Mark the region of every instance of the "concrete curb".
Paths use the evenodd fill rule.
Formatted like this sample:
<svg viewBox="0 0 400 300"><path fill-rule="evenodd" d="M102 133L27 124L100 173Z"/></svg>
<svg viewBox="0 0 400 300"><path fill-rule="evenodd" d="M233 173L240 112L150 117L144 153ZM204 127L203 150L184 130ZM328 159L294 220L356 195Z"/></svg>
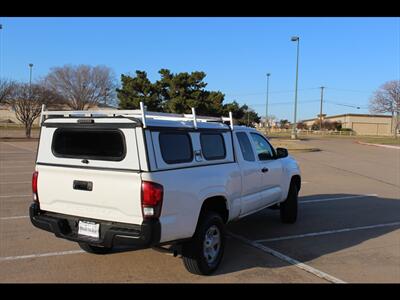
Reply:
<svg viewBox="0 0 400 300"><path fill-rule="evenodd" d="M363 145L373 146L387 148L400 150L400 146L385 145L381 144L376 144L368 143L357 141L356 143Z"/></svg>
<svg viewBox="0 0 400 300"><path fill-rule="evenodd" d="M288 149L289 153L290 151L299 152L317 152L322 150L318 148L311 148L299 149L293 148L295 149Z"/></svg>

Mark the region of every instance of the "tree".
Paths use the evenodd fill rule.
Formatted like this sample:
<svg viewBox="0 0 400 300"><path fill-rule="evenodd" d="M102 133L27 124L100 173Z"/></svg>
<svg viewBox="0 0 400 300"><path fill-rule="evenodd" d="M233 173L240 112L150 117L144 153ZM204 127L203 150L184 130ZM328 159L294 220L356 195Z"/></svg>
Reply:
<svg viewBox="0 0 400 300"><path fill-rule="evenodd" d="M119 100L119 107L126 109L138 109L140 106L140 102L144 102L148 110L153 111L162 111L162 106L161 99L160 90L157 85L151 83L147 76L147 72L136 70L136 77L132 77L122 74L121 77L121 81L122 85L120 89L117 89L117 96Z"/></svg>
<svg viewBox="0 0 400 300"><path fill-rule="evenodd" d="M339 131L342 129L342 125L341 121L334 121L332 122L332 126L333 128L331 129Z"/></svg>
<svg viewBox="0 0 400 300"><path fill-rule="evenodd" d="M230 113L228 112L232 112L232 117L237 120L242 120L245 114L245 110L243 109L243 105L241 108L239 105L236 101L232 101L234 102L228 103L223 105L223 115L227 116ZM247 106L246 107L247 109Z"/></svg>
<svg viewBox="0 0 400 300"><path fill-rule="evenodd" d="M240 107L240 111L244 112L243 113L243 117L237 121L241 125L245 125L253 128L255 123L259 123L261 118L258 115L254 110L250 108L245 104L244 105Z"/></svg>
<svg viewBox="0 0 400 300"><path fill-rule="evenodd" d="M298 122L297 125L297 129L304 130L308 130L308 125L304 122Z"/></svg>
<svg viewBox="0 0 400 300"><path fill-rule="evenodd" d="M11 99L15 91L16 85L17 84L13 81L2 79L0 79L0 104L3 103L4 103Z"/></svg>
<svg viewBox="0 0 400 300"><path fill-rule="evenodd" d="M400 109L400 80L393 80L385 83L375 92L370 100L370 111L374 113L391 113L392 117L392 130L394 130L394 135L396 135L397 130L400 125L399 119ZM396 122L394 119L396 114Z"/></svg>
<svg viewBox="0 0 400 300"><path fill-rule="evenodd" d="M252 109L250 108L245 104L241 106L235 101L223 105L222 110L222 114L219 115L222 115L227 116L231 111L232 113L232 117L237 121L235 122L239 125L244 125L254 127L253 123L259 123L261 119L257 113Z"/></svg>
<svg viewBox="0 0 400 300"><path fill-rule="evenodd" d="M284 120L280 120L280 128L288 129L290 125L288 120L286 119L282 119Z"/></svg>
<svg viewBox="0 0 400 300"><path fill-rule="evenodd" d="M15 92L12 99L7 100L7 104L9 104L15 112L17 118L25 127L25 131L26 137L31 138L31 131L33 123L39 116L41 112L42 104L49 105L57 102L61 102L62 100L59 95L39 84L32 84L32 87L28 84L17 84L15 87Z"/></svg>
<svg viewBox="0 0 400 300"><path fill-rule="evenodd" d="M204 72L194 72L190 73L184 72L175 74L166 69L161 69L159 72L162 78L153 83L148 79L146 72L137 70L135 78L124 74L121 77L122 86L117 91L117 95L120 102L120 108L129 109L135 109L139 108L139 103L144 102L148 110L176 113L191 113L191 108L194 107L199 115L203 114L212 115L220 115L222 111L222 103L224 99L224 95L218 91L210 91L204 90L207 84L203 81L206 75Z"/></svg>
<svg viewBox="0 0 400 300"><path fill-rule="evenodd" d="M109 97L113 97L115 86L112 72L110 68L103 66L97 66L93 67L88 65L80 65L76 66L70 65L64 65L66 66L52 68L49 74L46 76L45 81L46 87L55 93L59 94L66 100L66 104L73 110L84 110L100 103Z"/></svg>
<svg viewBox="0 0 400 300"><path fill-rule="evenodd" d="M127 75L121 75L121 88L117 90L120 108L127 109L138 109L141 101L145 104L148 110L182 114L183 113L190 114L192 106L196 109L196 113L200 115L219 116L223 115L227 116L229 111L233 111L233 117L241 124L247 124L247 120L242 120L247 112L249 116L249 123L259 122L259 116L245 105L241 106L236 102L223 104L225 95L219 91L212 91L206 90L207 83L203 80L207 75L203 72L197 71L189 73L188 72L174 73L167 69L161 69L159 72L161 78L153 83L148 78L146 72L137 70L134 77Z"/></svg>

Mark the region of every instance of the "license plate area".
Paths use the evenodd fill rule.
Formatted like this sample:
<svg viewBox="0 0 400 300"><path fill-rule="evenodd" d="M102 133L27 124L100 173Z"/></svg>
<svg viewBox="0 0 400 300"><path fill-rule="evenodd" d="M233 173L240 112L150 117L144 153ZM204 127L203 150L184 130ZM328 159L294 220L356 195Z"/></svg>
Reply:
<svg viewBox="0 0 400 300"><path fill-rule="evenodd" d="M78 226L78 235L81 235L94 238L99 239L100 233L100 224L92 222L86 221L79 221Z"/></svg>

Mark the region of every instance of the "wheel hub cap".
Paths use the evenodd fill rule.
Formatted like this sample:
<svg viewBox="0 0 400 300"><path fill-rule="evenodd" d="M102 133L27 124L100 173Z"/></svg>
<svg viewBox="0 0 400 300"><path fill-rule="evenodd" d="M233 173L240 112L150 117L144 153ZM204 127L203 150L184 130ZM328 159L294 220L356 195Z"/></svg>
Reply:
<svg viewBox="0 0 400 300"><path fill-rule="evenodd" d="M207 231L205 235L205 237L203 245L203 252L204 256L209 264L213 263L216 259L219 253L221 244L221 238L220 231L217 226L213 225Z"/></svg>

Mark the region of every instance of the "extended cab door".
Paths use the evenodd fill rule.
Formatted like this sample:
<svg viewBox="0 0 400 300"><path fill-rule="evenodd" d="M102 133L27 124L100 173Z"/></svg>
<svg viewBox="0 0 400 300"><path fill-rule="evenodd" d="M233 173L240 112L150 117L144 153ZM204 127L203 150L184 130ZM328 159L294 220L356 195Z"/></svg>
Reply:
<svg viewBox="0 0 400 300"><path fill-rule="evenodd" d="M260 169L259 162L257 161L253 147L251 143L250 136L244 131L235 133L235 140L237 141L238 147L236 147L237 158L241 171L242 184L241 203L241 207L240 216L243 216L257 209L260 205L262 189L262 177Z"/></svg>
<svg viewBox="0 0 400 300"><path fill-rule="evenodd" d="M275 151L265 137L260 134L255 132L251 132L250 134L252 142L256 155L260 173L262 178L262 190L261 194L260 207L262 207L272 203L280 201L282 196L282 178L283 174L282 169L282 165L280 160L276 159Z"/></svg>

